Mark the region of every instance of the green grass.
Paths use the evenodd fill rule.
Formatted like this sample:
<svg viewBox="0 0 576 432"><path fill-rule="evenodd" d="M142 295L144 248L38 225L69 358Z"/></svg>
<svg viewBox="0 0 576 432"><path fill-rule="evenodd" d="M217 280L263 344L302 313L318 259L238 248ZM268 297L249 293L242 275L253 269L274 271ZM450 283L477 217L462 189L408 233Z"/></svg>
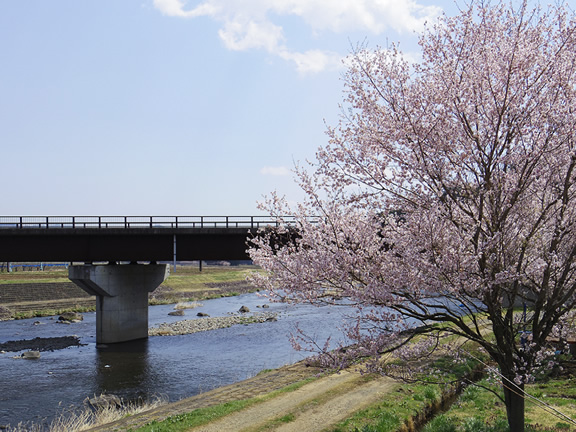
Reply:
<svg viewBox="0 0 576 432"><path fill-rule="evenodd" d="M284 424L292 422L296 419L296 416L292 413L290 413L285 415L267 422L264 426L258 428L258 431L262 431L273 430Z"/></svg>
<svg viewBox="0 0 576 432"><path fill-rule="evenodd" d="M456 432L456 423L449 418L442 414L437 416L422 429L422 432Z"/></svg>
<svg viewBox="0 0 576 432"><path fill-rule="evenodd" d="M331 432L396 432L404 428L414 428L414 418L433 402L432 397L438 390L438 386L421 384L403 384L395 391L384 396L382 400L338 424ZM472 385L467 387L458 399L446 413L435 416L421 431L426 432L508 432L505 405L496 398L494 394L480 387ZM540 389L542 399L572 418L576 418L576 377L565 379L558 379L527 386L527 390L531 395ZM571 431L576 430L573 424L545 412L530 402L526 404L526 432L553 431ZM478 383L487 386L492 385L487 380ZM498 392L498 386L491 386Z"/></svg>
<svg viewBox="0 0 576 432"><path fill-rule="evenodd" d="M135 430L135 432L175 432L184 431L190 428L200 426L217 420L225 416L249 407L261 402L266 399L260 398L251 398L249 399L239 400L204 408L197 409L188 413L172 416L162 421L155 421Z"/></svg>
<svg viewBox="0 0 576 432"><path fill-rule="evenodd" d="M255 398L230 402L211 407L203 408L188 413L172 416L160 422L155 421L135 430L139 432L176 432L185 431L190 428L202 425L216 420L231 413L244 409L255 404L259 401Z"/></svg>
<svg viewBox="0 0 576 432"><path fill-rule="evenodd" d="M65 277L28 277L28 275L24 275L27 277L8 278L4 278L0 279L0 284L21 284L42 283L59 283L70 282L67 276Z"/></svg>
<svg viewBox="0 0 576 432"><path fill-rule="evenodd" d="M38 283L50 283L71 282L68 278L68 269L49 269L42 271L24 271L4 272L0 272L0 284L15 284Z"/></svg>
<svg viewBox="0 0 576 432"><path fill-rule="evenodd" d="M402 424L401 418L399 416L395 411L387 411L379 415L372 425L365 425L357 431L366 432L394 432L398 430Z"/></svg>
<svg viewBox="0 0 576 432"><path fill-rule="evenodd" d="M176 292L202 290L207 290L212 289L206 284L217 283L236 282L245 281L248 275L258 268L254 266L241 266L237 267L204 267L201 273L197 267L178 267L176 272L171 272L170 276L164 281L163 285L170 288Z"/></svg>
<svg viewBox="0 0 576 432"><path fill-rule="evenodd" d="M66 312L92 312L96 310L95 306L91 307L81 307L61 309L45 309L32 311L18 312L14 314L13 318L16 320L33 318L60 315Z"/></svg>
<svg viewBox="0 0 576 432"><path fill-rule="evenodd" d="M358 412L354 415L336 425L332 432L354 432L358 431L367 432L396 432L402 424L412 424L413 418L425 409L431 402L436 403L439 401L429 401L428 396L433 392L438 392L436 384L400 384L397 389L391 392L384 394L382 399L378 403L374 404L367 408Z"/></svg>
<svg viewBox="0 0 576 432"><path fill-rule="evenodd" d="M441 409L444 385L436 383L438 374L447 382L454 380L459 380L474 373L479 368L479 363L472 359L455 363L452 357L441 357L432 362L426 369L427 372L434 371L436 373L422 373L419 378L420 382L398 384L397 389L384 395L378 403L374 404L337 424L332 432L397 432L401 426L405 427L409 430L413 430L416 421L423 412L432 410L436 412Z"/></svg>
<svg viewBox="0 0 576 432"><path fill-rule="evenodd" d="M508 432L505 405L493 395L494 394L483 388L476 386L469 386L446 413L433 419L421 432ZM526 386L526 390L529 394L537 396L548 404L572 418L576 418L576 377L552 379L547 381ZM574 425L545 411L527 399L526 406L526 432L549 431L567 431L576 429ZM489 381L482 381L477 384L491 388L495 391L500 392L499 385L494 386Z"/></svg>
<svg viewBox="0 0 576 432"><path fill-rule="evenodd" d="M178 266L175 273L173 270L170 275L163 284L177 291L192 289L207 289L206 284L245 281L247 276L252 272L258 269L256 266L204 266L201 272L198 267L192 266ZM69 282L67 269L52 269L41 271L32 271L4 272L0 273L0 284L11 284Z"/></svg>

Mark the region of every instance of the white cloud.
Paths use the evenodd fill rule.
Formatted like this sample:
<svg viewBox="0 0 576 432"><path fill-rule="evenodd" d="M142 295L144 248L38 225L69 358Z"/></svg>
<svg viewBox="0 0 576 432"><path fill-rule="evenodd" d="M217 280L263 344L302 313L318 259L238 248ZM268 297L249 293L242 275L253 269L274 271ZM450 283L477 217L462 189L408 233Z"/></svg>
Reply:
<svg viewBox="0 0 576 432"><path fill-rule="evenodd" d="M271 166L268 166L261 168L260 172L262 175L279 176L287 176L291 174L291 170L286 167L282 166L276 167Z"/></svg>
<svg viewBox="0 0 576 432"><path fill-rule="evenodd" d="M425 6L418 4L416 0L304 0L275 0L276 11L299 16L303 19L315 30L330 30L334 32L340 32L361 30L368 31L374 34L380 34L389 27L399 32L421 30L426 20L434 18L440 13L440 8L433 6ZM262 4L268 4L267 0L262 0Z"/></svg>
<svg viewBox="0 0 576 432"><path fill-rule="evenodd" d="M194 3L183 0L153 0L156 8L165 15L184 18L209 17L222 23L219 35L227 48L231 50L241 51L255 49L262 49L271 54L293 63L300 73L314 73L330 68L339 67L340 59L336 53L311 49L305 52L299 52L290 49L280 22L282 16L297 16L309 26L312 35L327 31L337 33L363 31L377 35L390 28L401 33L421 30L427 20L433 20L440 12L440 7L420 5L416 0L246 0L203 0Z"/></svg>
<svg viewBox="0 0 576 432"><path fill-rule="evenodd" d="M294 62L299 73L306 74L317 73L327 69L338 69L342 64L342 58L339 54L318 50L310 50L303 53L298 52L282 51L277 54L281 57L286 60Z"/></svg>
<svg viewBox="0 0 576 432"><path fill-rule="evenodd" d="M259 22L252 20L245 22L238 20L226 22L223 29L219 30L219 35L224 42L227 48L238 51L242 51L250 49L264 49L269 52L276 52L284 38L282 28L268 21L263 21Z"/></svg>
<svg viewBox="0 0 576 432"><path fill-rule="evenodd" d="M187 18L191 18L201 16L216 16L219 12L212 1L207 1L193 9L185 10L187 1L175 0L154 0L154 6L165 15Z"/></svg>

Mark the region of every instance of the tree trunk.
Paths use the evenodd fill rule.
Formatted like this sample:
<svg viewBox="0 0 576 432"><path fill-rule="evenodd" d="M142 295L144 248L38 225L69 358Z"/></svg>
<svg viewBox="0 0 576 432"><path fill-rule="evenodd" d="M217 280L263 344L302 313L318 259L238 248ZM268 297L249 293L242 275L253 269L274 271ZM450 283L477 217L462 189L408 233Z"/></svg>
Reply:
<svg viewBox="0 0 576 432"><path fill-rule="evenodd" d="M515 386L511 386L508 380L504 377L503 384L507 416L510 432L524 432L525 410L525 402L524 395L520 392L524 390L524 385L522 384L517 387Z"/></svg>

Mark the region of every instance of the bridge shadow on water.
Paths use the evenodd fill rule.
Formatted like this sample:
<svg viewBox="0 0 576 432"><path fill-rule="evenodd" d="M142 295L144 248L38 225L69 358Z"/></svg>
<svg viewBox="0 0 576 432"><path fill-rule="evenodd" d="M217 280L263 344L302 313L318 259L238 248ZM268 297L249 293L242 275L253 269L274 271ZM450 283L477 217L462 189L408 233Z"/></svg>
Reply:
<svg viewBox="0 0 576 432"><path fill-rule="evenodd" d="M128 388L135 388L142 387L149 388L152 383L156 381L153 369L150 364L149 359L149 341L147 338L128 342L106 345L99 345L96 354L96 358L95 391L100 393L117 394L122 394ZM148 395L143 392L138 397L147 397Z"/></svg>

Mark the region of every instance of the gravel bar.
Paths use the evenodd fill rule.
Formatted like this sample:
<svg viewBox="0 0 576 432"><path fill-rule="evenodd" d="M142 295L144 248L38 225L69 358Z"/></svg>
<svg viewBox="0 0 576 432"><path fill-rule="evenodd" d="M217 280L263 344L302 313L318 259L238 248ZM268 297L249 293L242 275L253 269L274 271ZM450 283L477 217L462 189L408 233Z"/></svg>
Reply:
<svg viewBox="0 0 576 432"><path fill-rule="evenodd" d="M262 323L268 321L277 321L277 314L271 313L259 313L248 316L244 315L236 315L221 317L204 317L191 320L183 320L172 323L163 323L156 327L149 328L149 336L166 336L190 334L197 332L206 331L229 327L233 325L242 324Z"/></svg>

